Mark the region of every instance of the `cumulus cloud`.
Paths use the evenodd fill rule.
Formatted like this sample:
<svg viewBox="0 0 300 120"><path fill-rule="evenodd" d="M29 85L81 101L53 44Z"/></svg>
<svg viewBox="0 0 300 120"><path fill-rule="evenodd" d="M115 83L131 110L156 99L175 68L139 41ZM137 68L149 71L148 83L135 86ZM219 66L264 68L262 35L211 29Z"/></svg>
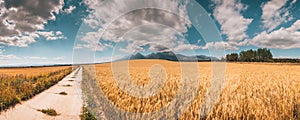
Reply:
<svg viewBox="0 0 300 120"><path fill-rule="evenodd" d="M240 1L236 0L213 0L214 5L215 3L215 8L213 12L215 19L219 22L221 26L221 33L227 36L227 41L225 42L215 42L207 43L203 48L203 49L214 48L235 50L238 49L238 45L242 43L246 38L247 40L248 36L246 33L248 26L252 21L254 19L250 18L246 18L240 13L248 8L247 7L247 6L241 3Z"/></svg>
<svg viewBox="0 0 300 120"><path fill-rule="evenodd" d="M146 25L139 26L134 29L132 29L126 33L120 38L115 40L117 41L115 42L121 41L125 41L125 39L127 43L129 43L126 49L130 51L136 51L134 50L140 51L144 51L144 50L141 46L149 45L149 50L156 51L166 51L168 47L168 49L170 49L176 47L178 42L183 40L179 38L179 37L181 33L173 28L169 28L168 26L155 24L144 24ZM176 35L178 36L173 36Z"/></svg>
<svg viewBox="0 0 300 120"><path fill-rule="evenodd" d="M27 34L21 35L6 37L1 37L0 35L0 44L9 45L7 46L12 46L27 47L28 45L29 44L34 43L36 38L40 37L39 36L38 34L34 33L31 33Z"/></svg>
<svg viewBox="0 0 300 120"><path fill-rule="evenodd" d="M3 0L5 1L0 1L0 44L4 44L7 45L24 47L31 43L35 42L35 38L39 37L37 36L35 32L39 30L43 30L44 26L47 22L47 20L55 20L55 17L53 13L59 13L59 12L63 5L63 0L52 0L48 1L38 0L39 1L33 0Z"/></svg>
<svg viewBox="0 0 300 120"><path fill-rule="evenodd" d="M231 44L227 42L223 41L220 42L213 42L207 43L204 47L203 45L202 49L209 49L212 48L210 49L224 50L222 49L231 50L236 50L240 49L237 47L241 45L235 44L231 43L233 44Z"/></svg>
<svg viewBox="0 0 300 120"><path fill-rule="evenodd" d="M68 7L70 8L65 8L63 11L64 13L69 14L73 12L73 10L77 9L75 8L77 7L72 5L70 6Z"/></svg>
<svg viewBox="0 0 300 120"><path fill-rule="evenodd" d="M213 12L213 14L216 19L220 24L221 26L221 30L223 34L227 35L228 39L228 41L235 43L236 43L248 37L246 33L245 33L248 28L248 26L252 21L254 19L248 18L246 18L240 13L244 10L246 10L247 6L243 5L240 1L234 0L213 0L216 6Z"/></svg>
<svg viewBox="0 0 300 120"><path fill-rule="evenodd" d="M267 31L271 31L277 27L279 25L284 22L286 22L291 18L290 14L288 10L289 7L285 8L284 6L287 2L287 0L273 0L269 1L264 4L262 4L262 12L263 10L262 16L264 27L265 29L266 27ZM290 3L293 4L297 1L295 0Z"/></svg>
<svg viewBox="0 0 300 120"><path fill-rule="evenodd" d="M133 11L132 12L121 17L112 23L109 27L105 32L103 36L104 39L111 40L118 42L124 40L122 37L125 33L136 27L143 25L146 25L146 27L141 27L137 29L135 29L135 33L130 34L131 39L142 40L142 39L146 39L150 37L157 37L152 35L156 35L165 33L164 29L167 29L166 33L170 33L168 27L180 32L181 33L187 32L187 28L186 25L189 25L186 20L179 17L175 14L162 10L154 9L148 8L150 9L144 9ZM167 26L165 27L161 27L161 25ZM164 38L159 39L164 41ZM169 36L169 34L163 34L165 35ZM129 34L126 35L129 36ZM160 38L155 38L158 39Z"/></svg>
<svg viewBox="0 0 300 120"><path fill-rule="evenodd" d="M99 41L99 39L102 33L102 31L101 33L102 29L97 30L99 31L93 32L88 32L84 35L86 36L84 36L80 39L85 42L84 43L76 44L75 49L79 49L86 48L91 49L89 50L101 51L105 49L105 45L101 44Z"/></svg>
<svg viewBox="0 0 300 120"><path fill-rule="evenodd" d="M92 45L86 45L88 47L95 47L99 44L98 42L103 32L102 39L114 43L119 43L126 42L127 46L119 50L129 52L143 50L142 46L149 45L150 50L160 51L166 49L161 49L161 45L157 43L163 43L167 47L171 48L176 46L177 36L182 36L183 33L187 32L187 27L191 26L191 22L190 22L187 14L186 5L185 1L175 0L171 1L151 0L112 0L108 1L90 0L86 0L85 3L90 9L92 13L83 21L90 27L99 30L94 32L89 32L84 35L81 40L86 42L86 44L94 44ZM101 50L107 48L105 43L101 43L100 46ZM79 45L78 48L82 48L84 45Z"/></svg>
<svg viewBox="0 0 300 120"><path fill-rule="evenodd" d="M270 48L288 49L295 48L300 48L300 20L297 20L294 24L287 28L283 28L283 27L279 29L269 33L265 32L260 33L260 34L253 38L250 42L250 44L261 47Z"/></svg>
<svg viewBox="0 0 300 120"><path fill-rule="evenodd" d="M47 31L38 31L37 34L39 34L39 35L44 37L45 38L47 39L45 40L53 40L62 39L66 39L66 37L62 35L62 32L60 31L52 32L54 31L45 32Z"/></svg>
<svg viewBox="0 0 300 120"><path fill-rule="evenodd" d="M178 51L191 50L204 49L204 47L199 45L193 44L184 43L184 40L180 41L178 41L177 46L173 48L172 47L172 51ZM199 39L198 43L200 41Z"/></svg>

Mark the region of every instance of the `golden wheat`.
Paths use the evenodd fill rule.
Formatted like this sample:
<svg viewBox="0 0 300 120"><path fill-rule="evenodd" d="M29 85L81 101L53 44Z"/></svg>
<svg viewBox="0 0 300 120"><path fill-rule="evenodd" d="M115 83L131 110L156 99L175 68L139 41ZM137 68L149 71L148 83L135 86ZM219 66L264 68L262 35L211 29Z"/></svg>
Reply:
<svg viewBox="0 0 300 120"><path fill-rule="evenodd" d="M38 75L45 74L56 71L62 69L68 68L70 66L59 66L55 67L36 67L20 68L0 68L0 74L12 75L21 74L26 74L28 76L34 76Z"/></svg>
<svg viewBox="0 0 300 120"><path fill-rule="evenodd" d="M223 89L218 101L210 113L205 117L208 119L300 119L300 65L280 64L248 63L226 63L226 75ZM163 66L167 74L166 81L161 91L148 98L141 98L133 96L122 90L117 86L116 79L126 79L124 73L118 75L112 74L112 68L110 63L96 65L96 74L99 85L104 94L104 97L111 101L114 105L120 109L136 113L147 113L159 110L169 104L177 93L179 88L182 87L179 83L181 78L181 67L179 63L162 60L133 60L129 62L129 73L130 77L135 84L141 86L145 86L150 82L149 71L154 64L159 64ZM191 74L200 74L200 79L198 93L189 107L178 119L200 119L200 112L201 106L204 101L207 90L209 86L212 72L212 63L198 63L199 67L199 73L195 73L191 72ZM171 116L175 113L177 108L172 111L166 112ZM120 69L125 66L119 66ZM109 112L105 114L108 116ZM115 64L121 63L120 61Z"/></svg>
<svg viewBox="0 0 300 120"><path fill-rule="evenodd" d="M4 110L19 103L23 100L26 100L30 98L48 88L55 84L67 75L72 71L72 67L63 66L65 67L48 67L26 68L4 68L0 69L0 111Z"/></svg>

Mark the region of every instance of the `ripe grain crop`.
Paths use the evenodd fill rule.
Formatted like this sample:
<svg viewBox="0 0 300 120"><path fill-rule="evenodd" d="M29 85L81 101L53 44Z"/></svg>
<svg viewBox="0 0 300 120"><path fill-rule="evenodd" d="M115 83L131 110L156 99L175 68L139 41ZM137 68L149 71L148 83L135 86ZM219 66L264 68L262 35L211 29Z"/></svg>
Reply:
<svg viewBox="0 0 300 120"><path fill-rule="evenodd" d="M58 70L68 68L68 66L58 66L56 67L35 67L19 68L0 68L0 74L12 75L16 75L25 74L28 76L35 76L44 74L48 74L50 72L54 72Z"/></svg>
<svg viewBox="0 0 300 120"><path fill-rule="evenodd" d="M72 71L72 68L67 66L62 66L64 67L47 67L25 68L1 68L0 71L0 111L7 109L19 103L23 100L25 100L29 99L35 95L47 89L57 83Z"/></svg>
<svg viewBox="0 0 300 120"><path fill-rule="evenodd" d="M220 96L216 104L211 111L204 117L207 119L300 119L300 65L280 64L250 63L226 63L226 72L224 85ZM112 68L110 63L102 64L98 64L95 66L96 70L93 74L88 66L84 67L83 80L96 79L86 74L96 75L98 88L95 84L90 84L86 83L88 89L84 90L86 92L93 88L97 88L89 91L94 95L88 94L87 100L87 104L92 103L92 106L87 105L96 116L98 116L99 109L92 109L95 108L101 108L104 116L117 119L127 117L127 115L123 113L117 113L109 108L109 105L103 103L102 100L108 99L116 108L134 113L147 113L154 112L167 106L174 98L178 93L179 88L182 87L179 83L181 79L181 68L179 63L162 60L131 60L129 63L129 74L132 82L139 86L146 86L151 80L149 76L149 71L154 64L160 64L166 72L166 80L161 90L147 98L141 98L134 96L119 88L116 79L125 79L125 73L116 75L112 73ZM175 116L179 108L174 107L173 111L165 111L165 115L161 116L153 116L153 118L174 118L179 117L179 119L200 119L200 111L206 95L207 90L210 85L210 81L212 76L212 63L199 62L199 73L190 72L190 74L199 74L200 78L199 89L197 90L197 94L188 108L179 116ZM98 91L103 92L104 96L99 96ZM143 118L141 115L135 118ZM112 116L112 114L117 114L117 116ZM125 66L119 66L120 69ZM180 103L185 101L176 101ZM102 89L97 91L97 89Z"/></svg>

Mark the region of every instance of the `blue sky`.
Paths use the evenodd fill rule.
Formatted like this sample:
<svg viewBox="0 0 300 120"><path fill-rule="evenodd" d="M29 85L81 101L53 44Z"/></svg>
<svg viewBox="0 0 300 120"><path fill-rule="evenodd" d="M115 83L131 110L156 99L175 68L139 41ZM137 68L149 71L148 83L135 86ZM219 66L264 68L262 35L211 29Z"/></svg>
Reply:
<svg viewBox="0 0 300 120"><path fill-rule="evenodd" d="M0 0L0 66L11 65L54 64L69 63L73 63L73 55L82 62L101 62L120 58L124 56L139 52L146 54L153 52L166 51L171 50L175 52L190 55L196 54L207 55L217 55L211 52L215 49L226 53L237 52L249 49L256 49L260 47L270 48L275 57L285 57L300 58L300 13L300 0L266 0L260 1L238 0L200 0L196 2L203 7L205 12L195 6L191 7L193 2L187 2L178 0L170 1L149 0L143 3L137 0L116 0L103 1L95 0L56 0L50 1L22 0L18 1ZM201 24L197 27L195 23Z"/></svg>

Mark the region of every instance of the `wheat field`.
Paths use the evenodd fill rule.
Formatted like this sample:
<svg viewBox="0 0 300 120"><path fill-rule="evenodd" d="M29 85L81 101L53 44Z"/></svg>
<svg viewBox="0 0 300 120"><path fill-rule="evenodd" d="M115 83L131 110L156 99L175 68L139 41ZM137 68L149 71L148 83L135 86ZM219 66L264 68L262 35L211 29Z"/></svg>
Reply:
<svg viewBox="0 0 300 120"><path fill-rule="evenodd" d="M0 74L13 75L21 74L25 74L29 76L34 76L44 74L48 74L46 73L52 72L63 69L70 67L68 66L58 66L56 67L36 67L20 68L0 68Z"/></svg>
<svg viewBox="0 0 300 120"><path fill-rule="evenodd" d="M45 67L23 68L0 68L0 112L9 108L19 103L23 100L26 100L47 89L58 82L67 75L72 72L72 67L68 66L61 66L59 67Z"/></svg>
<svg viewBox="0 0 300 120"><path fill-rule="evenodd" d="M225 79L220 97L213 108L205 117L207 119L300 119L300 65L292 64L255 63L226 63L226 70ZM104 112L102 115L111 118L124 118L125 114L123 113L117 113L119 116L112 115L111 113L117 114L113 111L105 104L100 104L97 100L107 99L111 103L118 109L135 113L148 113L157 111L167 106L175 98L180 87L184 87L179 84L181 79L181 65L177 62L172 62L164 60L131 60L129 63L129 74L133 83L139 86L145 86L151 82L150 75L153 65L159 64L164 70L160 69L156 72L166 73L166 80L161 90L147 98L142 98L134 96L119 88L116 79L128 79L122 74L113 74L112 71L111 63L101 64L95 65L96 70L95 74L97 77L97 83L104 96L94 100L89 100L88 103L93 101L94 107L99 104ZM201 107L204 102L207 90L210 84L212 69L210 62L198 62L199 73L189 72L191 74L199 74L199 89L195 90L197 94L188 107L180 116L173 115L178 112L176 107L170 111L165 111L165 116L154 116L154 118L175 118L192 120L190 119L200 119L200 115ZM116 62L115 64L117 72L122 72L124 66L121 66L120 62ZM85 70L90 72L88 67L85 67ZM93 95L101 95L99 94L95 94L95 89ZM85 75L83 79L88 79ZM159 78L164 76L155 76ZM180 103L185 101L176 101ZM188 65L192 63L184 63Z"/></svg>

